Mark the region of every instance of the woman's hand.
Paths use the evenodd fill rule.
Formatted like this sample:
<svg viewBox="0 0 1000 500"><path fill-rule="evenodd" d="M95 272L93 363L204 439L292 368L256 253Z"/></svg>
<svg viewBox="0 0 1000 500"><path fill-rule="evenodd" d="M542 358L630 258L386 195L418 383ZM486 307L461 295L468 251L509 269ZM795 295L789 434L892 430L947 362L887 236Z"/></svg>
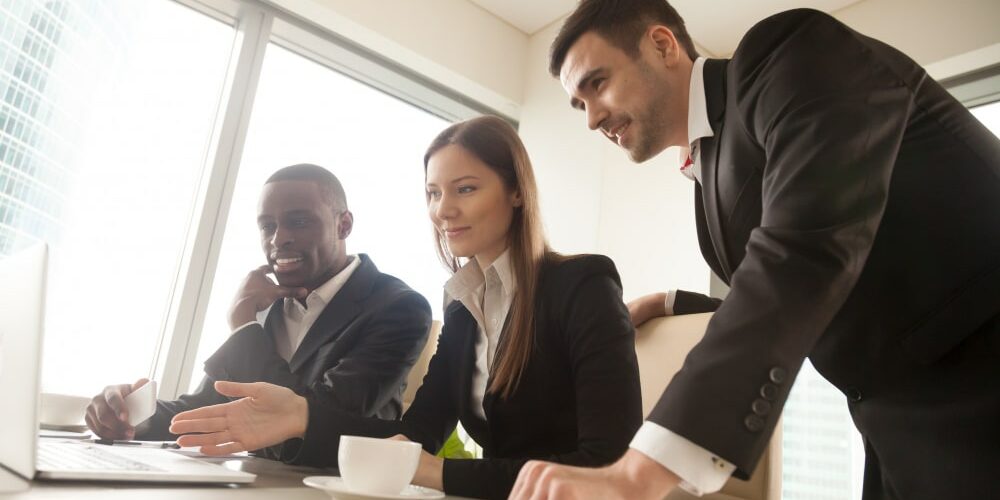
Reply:
<svg viewBox="0 0 1000 500"><path fill-rule="evenodd" d="M443 491L443 459L430 454L422 449L417 470L412 481L412 484ZM387 439L408 442L411 441L404 435L399 434Z"/></svg>
<svg viewBox="0 0 1000 500"><path fill-rule="evenodd" d="M225 396L243 398L229 403L204 407L180 413L173 418L169 431L175 434L183 434L177 441L180 446L201 446L200 451L206 455L222 455L258 449L277 444L291 438L304 436L308 421L308 405L306 400L287 388L267 383L240 383L219 381L215 383L215 390Z"/></svg>

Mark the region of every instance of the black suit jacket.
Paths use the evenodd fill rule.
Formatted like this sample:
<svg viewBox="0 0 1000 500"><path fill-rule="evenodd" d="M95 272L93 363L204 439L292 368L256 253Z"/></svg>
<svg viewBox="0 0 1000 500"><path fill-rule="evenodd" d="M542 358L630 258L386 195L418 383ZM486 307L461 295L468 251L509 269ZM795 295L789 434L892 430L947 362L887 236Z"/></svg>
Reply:
<svg viewBox="0 0 1000 500"><path fill-rule="evenodd" d="M813 10L793 10L772 17L751 28L730 60L707 60L704 71L708 110L714 137L702 139L702 179L696 190L697 225L702 252L709 265L732 289L710 322L704 340L695 347L649 417L738 466L737 476L749 475L764 450L803 359L808 355L817 369L852 400L850 408L864 437L897 465L911 459L903 455L925 456L926 472L936 477L935 452L918 446L922 439L874 422L935 406L929 396L962 389L933 381L913 390L913 407L899 396L908 382L927 378L924 372L1000 311L1000 145L995 137L908 57L887 45L857 33L827 15ZM918 476L916 464L897 478ZM982 410L996 412L996 401Z"/></svg>
<svg viewBox="0 0 1000 500"><path fill-rule="evenodd" d="M430 306L425 299L397 278L381 273L366 255L361 253L359 266L318 317L288 363L277 354L273 336L275 322L282 321L282 300L273 305L264 325L252 324L234 333L205 363L206 376L197 390L174 401L158 401L156 413L139 435L139 439L176 439L167 429L173 416L182 411L230 401L213 389L215 380L242 382L266 382L287 387L300 394L353 414L393 419L401 415L401 400L407 375L426 342L431 320ZM282 455L282 446L267 449L267 455L274 457ZM297 446L291 446L284 453L294 452Z"/></svg>
<svg viewBox="0 0 1000 500"><path fill-rule="evenodd" d="M484 400L485 422L471 411L472 377L475 361L476 321L465 307L457 301L448 305L438 349L411 406L400 422L358 418L313 397L309 397L309 421L302 452L296 461L312 465L335 465L340 434L386 437L402 433L434 454L459 422L483 448L484 459L445 460L443 479L446 494L485 498L506 498L522 465L529 459L541 459L570 464L594 466L609 463L622 456L641 421L641 401L633 329L621 297L621 284L613 263L604 256L581 256L544 264L540 277L536 307L535 350L515 393L507 400L488 392Z"/></svg>

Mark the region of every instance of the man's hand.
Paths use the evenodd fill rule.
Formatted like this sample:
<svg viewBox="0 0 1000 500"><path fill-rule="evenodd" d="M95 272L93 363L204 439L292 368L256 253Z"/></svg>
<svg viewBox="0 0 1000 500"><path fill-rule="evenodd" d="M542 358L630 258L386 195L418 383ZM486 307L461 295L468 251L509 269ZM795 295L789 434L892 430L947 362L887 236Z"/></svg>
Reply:
<svg viewBox="0 0 1000 500"><path fill-rule="evenodd" d="M269 307L280 298L292 297L302 299L308 296L309 291L304 288L290 288L277 285L266 275L272 272L270 265L263 265L249 273L241 284L230 308L229 321L231 331L255 320L257 313Z"/></svg>
<svg viewBox="0 0 1000 500"><path fill-rule="evenodd" d="M590 499L613 500L661 500L679 483L679 478L661 465L640 452L630 449L624 456L612 465L601 468L582 468L537 461L530 461L522 467L509 498L511 500L542 500L549 499L572 500Z"/></svg>
<svg viewBox="0 0 1000 500"><path fill-rule="evenodd" d="M439 490L443 490L443 459L422 450L421 453L418 466L411 484ZM399 441L410 442L409 438L401 434L398 434L388 439Z"/></svg>
<svg viewBox="0 0 1000 500"><path fill-rule="evenodd" d="M244 383L216 381L215 390L225 396L243 398L232 402L204 407L180 413L173 418L169 431L175 434L184 434L176 441L182 446L201 446L200 451L206 455L222 455L258 449L277 444L291 438L304 436L308 421L308 404L306 400L289 389L281 386L262 382Z"/></svg>
<svg viewBox="0 0 1000 500"><path fill-rule="evenodd" d="M643 296L628 303L628 309L633 325L637 328L648 320L666 315L665 304L667 293L655 293Z"/></svg>
<svg viewBox="0 0 1000 500"><path fill-rule="evenodd" d="M131 440L135 435L135 430L128 422L128 410L124 402L125 397L141 387L149 381L145 378L141 378L133 384L109 385L99 394L93 397L86 410L85 420L88 428L100 437L106 439Z"/></svg>

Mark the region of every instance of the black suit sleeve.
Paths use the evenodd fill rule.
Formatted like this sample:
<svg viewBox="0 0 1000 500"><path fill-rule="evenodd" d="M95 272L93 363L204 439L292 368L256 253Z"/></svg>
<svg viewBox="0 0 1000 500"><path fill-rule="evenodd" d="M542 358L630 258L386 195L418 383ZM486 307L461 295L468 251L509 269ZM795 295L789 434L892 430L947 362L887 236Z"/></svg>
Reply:
<svg viewBox="0 0 1000 500"><path fill-rule="evenodd" d="M737 465L737 476L750 475L768 442L801 363L848 296L864 266L887 202L889 181L912 103L912 92L845 26L818 11L799 10L781 14L761 23L747 35L731 61L727 78L736 91L729 94L726 107L738 106L739 124L727 120L727 127L743 127L765 151L767 160L763 174L761 225L752 231L743 261L731 277L731 289L726 300L713 317L703 340L694 348L648 418ZM750 410L758 398L768 402L770 410L760 417Z"/></svg>
<svg viewBox="0 0 1000 500"><path fill-rule="evenodd" d="M674 298L673 311L673 315L681 315L714 312L722 303L721 299L716 298L693 292L689 292L681 290L676 290Z"/></svg>
<svg viewBox="0 0 1000 500"><path fill-rule="evenodd" d="M529 458L580 466L598 466L613 462L627 450L628 443L642 421L641 398L634 346L634 330L621 296L622 292L617 280L607 274L592 274L575 286L559 287L559 294L568 290L568 296L559 301L558 314L559 330L565 334L566 355L570 358L574 386L566 389L575 391L577 440L575 449L543 456L519 458L492 458L473 460L445 460L443 477L445 492L452 495L488 498L507 498L521 468Z"/></svg>

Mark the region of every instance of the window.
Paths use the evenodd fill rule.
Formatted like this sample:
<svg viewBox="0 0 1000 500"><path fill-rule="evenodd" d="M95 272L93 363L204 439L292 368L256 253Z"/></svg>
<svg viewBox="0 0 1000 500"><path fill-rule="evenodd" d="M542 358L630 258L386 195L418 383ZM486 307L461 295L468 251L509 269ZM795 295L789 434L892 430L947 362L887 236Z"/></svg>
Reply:
<svg viewBox="0 0 1000 500"><path fill-rule="evenodd" d="M278 168L299 163L314 163L330 169L342 182L356 223L347 241L348 254L367 253L380 270L402 279L428 299L436 316L440 314L442 289L448 273L437 262L424 198L422 157L427 146L448 122L271 43L266 52L244 152L229 213L200 344L189 387L193 390L201 380L203 363L229 336L226 313L237 287L249 271L265 263L256 223L258 198L265 180Z"/></svg>
<svg viewBox="0 0 1000 500"><path fill-rule="evenodd" d="M0 228L0 256L42 239L51 245L43 384L46 391L91 395L107 384L127 382L148 375L160 338L195 202L235 33L234 28L167 0L97 0L88 2L17 0L0 5Z"/></svg>
<svg viewBox="0 0 1000 500"><path fill-rule="evenodd" d="M996 135L1000 138L1000 101L978 106L971 109L972 114L978 118L984 125Z"/></svg>

